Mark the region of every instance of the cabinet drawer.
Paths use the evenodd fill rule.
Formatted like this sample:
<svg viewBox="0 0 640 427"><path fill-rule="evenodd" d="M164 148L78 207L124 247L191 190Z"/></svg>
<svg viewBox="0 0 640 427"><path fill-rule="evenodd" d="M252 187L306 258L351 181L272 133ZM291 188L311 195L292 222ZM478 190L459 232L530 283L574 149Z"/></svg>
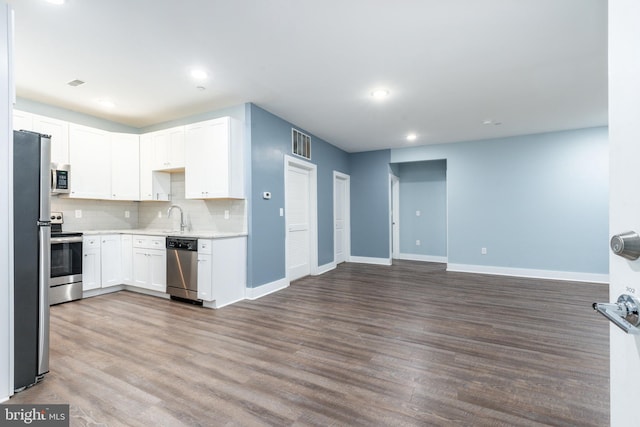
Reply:
<svg viewBox="0 0 640 427"><path fill-rule="evenodd" d="M164 249L166 240L165 237L156 236L138 235L133 235L133 247L137 248L154 249Z"/></svg>
<svg viewBox="0 0 640 427"><path fill-rule="evenodd" d="M100 240L101 242L100 236L95 235L97 236L84 236L83 241L83 248L100 248Z"/></svg>
<svg viewBox="0 0 640 427"><path fill-rule="evenodd" d="M205 254L211 254L212 252L212 241L207 239L198 239L198 253Z"/></svg>

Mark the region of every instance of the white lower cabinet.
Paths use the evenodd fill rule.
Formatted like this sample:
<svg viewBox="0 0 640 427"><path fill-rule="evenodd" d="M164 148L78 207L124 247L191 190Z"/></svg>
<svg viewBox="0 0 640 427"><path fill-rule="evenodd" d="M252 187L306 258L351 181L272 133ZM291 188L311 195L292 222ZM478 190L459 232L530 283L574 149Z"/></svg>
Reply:
<svg viewBox="0 0 640 427"><path fill-rule="evenodd" d="M162 236L119 234L107 234L103 235L84 235L83 240L83 291L125 284L162 293L166 293L166 238ZM210 239L198 239L197 265L198 279L198 298L202 300L207 307L219 308L241 300L245 298L246 276L246 236Z"/></svg>
<svg viewBox="0 0 640 427"><path fill-rule="evenodd" d="M160 292L166 292L166 262L165 237L138 235L133 235L133 285L139 287Z"/></svg>
<svg viewBox="0 0 640 427"><path fill-rule="evenodd" d="M101 287L101 261L100 240L100 236L83 236L83 260L82 264L83 284L83 291L86 291L99 288Z"/></svg>
<svg viewBox="0 0 640 427"><path fill-rule="evenodd" d="M128 234L121 235L122 271L122 280L124 284L129 285L133 285L133 246L132 244L133 240L133 236Z"/></svg>
<svg viewBox="0 0 640 427"><path fill-rule="evenodd" d="M83 291L85 291L123 284L121 236L117 234L112 235L95 235L83 236Z"/></svg>
<svg viewBox="0 0 640 427"><path fill-rule="evenodd" d="M218 308L236 302L245 298L246 277L246 237L240 237L213 239L198 239L198 298L206 302L213 302L213 307Z"/></svg>
<svg viewBox="0 0 640 427"><path fill-rule="evenodd" d="M122 256L121 237L118 233L113 235L104 235L100 236L101 266L101 286L102 288L123 284L122 267Z"/></svg>

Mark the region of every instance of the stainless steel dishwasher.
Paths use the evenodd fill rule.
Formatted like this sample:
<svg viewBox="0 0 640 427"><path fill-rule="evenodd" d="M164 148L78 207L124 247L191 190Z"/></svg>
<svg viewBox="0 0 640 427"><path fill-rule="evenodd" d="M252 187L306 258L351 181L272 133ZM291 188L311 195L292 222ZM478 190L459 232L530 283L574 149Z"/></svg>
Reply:
<svg viewBox="0 0 640 427"><path fill-rule="evenodd" d="M166 237L167 261L167 272L166 276L167 282L167 291L173 299L186 300L197 303L202 303L198 298L197 277L197 239L193 238L175 237Z"/></svg>

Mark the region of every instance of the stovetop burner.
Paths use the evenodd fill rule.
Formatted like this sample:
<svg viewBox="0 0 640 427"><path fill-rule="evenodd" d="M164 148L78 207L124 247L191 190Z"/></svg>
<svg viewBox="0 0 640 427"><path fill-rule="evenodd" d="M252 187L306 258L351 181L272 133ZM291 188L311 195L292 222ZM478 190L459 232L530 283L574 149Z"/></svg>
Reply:
<svg viewBox="0 0 640 427"><path fill-rule="evenodd" d="M62 232L62 224L64 223L63 214L62 212L51 212L50 218L51 220L51 235L57 237L68 237L81 236L84 234L80 232Z"/></svg>

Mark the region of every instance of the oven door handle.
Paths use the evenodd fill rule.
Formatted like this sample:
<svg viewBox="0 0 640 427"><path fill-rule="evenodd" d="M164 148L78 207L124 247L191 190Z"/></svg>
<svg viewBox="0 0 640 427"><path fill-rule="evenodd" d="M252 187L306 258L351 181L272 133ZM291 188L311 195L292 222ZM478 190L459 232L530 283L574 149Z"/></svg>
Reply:
<svg viewBox="0 0 640 427"><path fill-rule="evenodd" d="M84 237L80 236L73 236L71 237L51 237L51 244L76 243L81 242L82 242Z"/></svg>

